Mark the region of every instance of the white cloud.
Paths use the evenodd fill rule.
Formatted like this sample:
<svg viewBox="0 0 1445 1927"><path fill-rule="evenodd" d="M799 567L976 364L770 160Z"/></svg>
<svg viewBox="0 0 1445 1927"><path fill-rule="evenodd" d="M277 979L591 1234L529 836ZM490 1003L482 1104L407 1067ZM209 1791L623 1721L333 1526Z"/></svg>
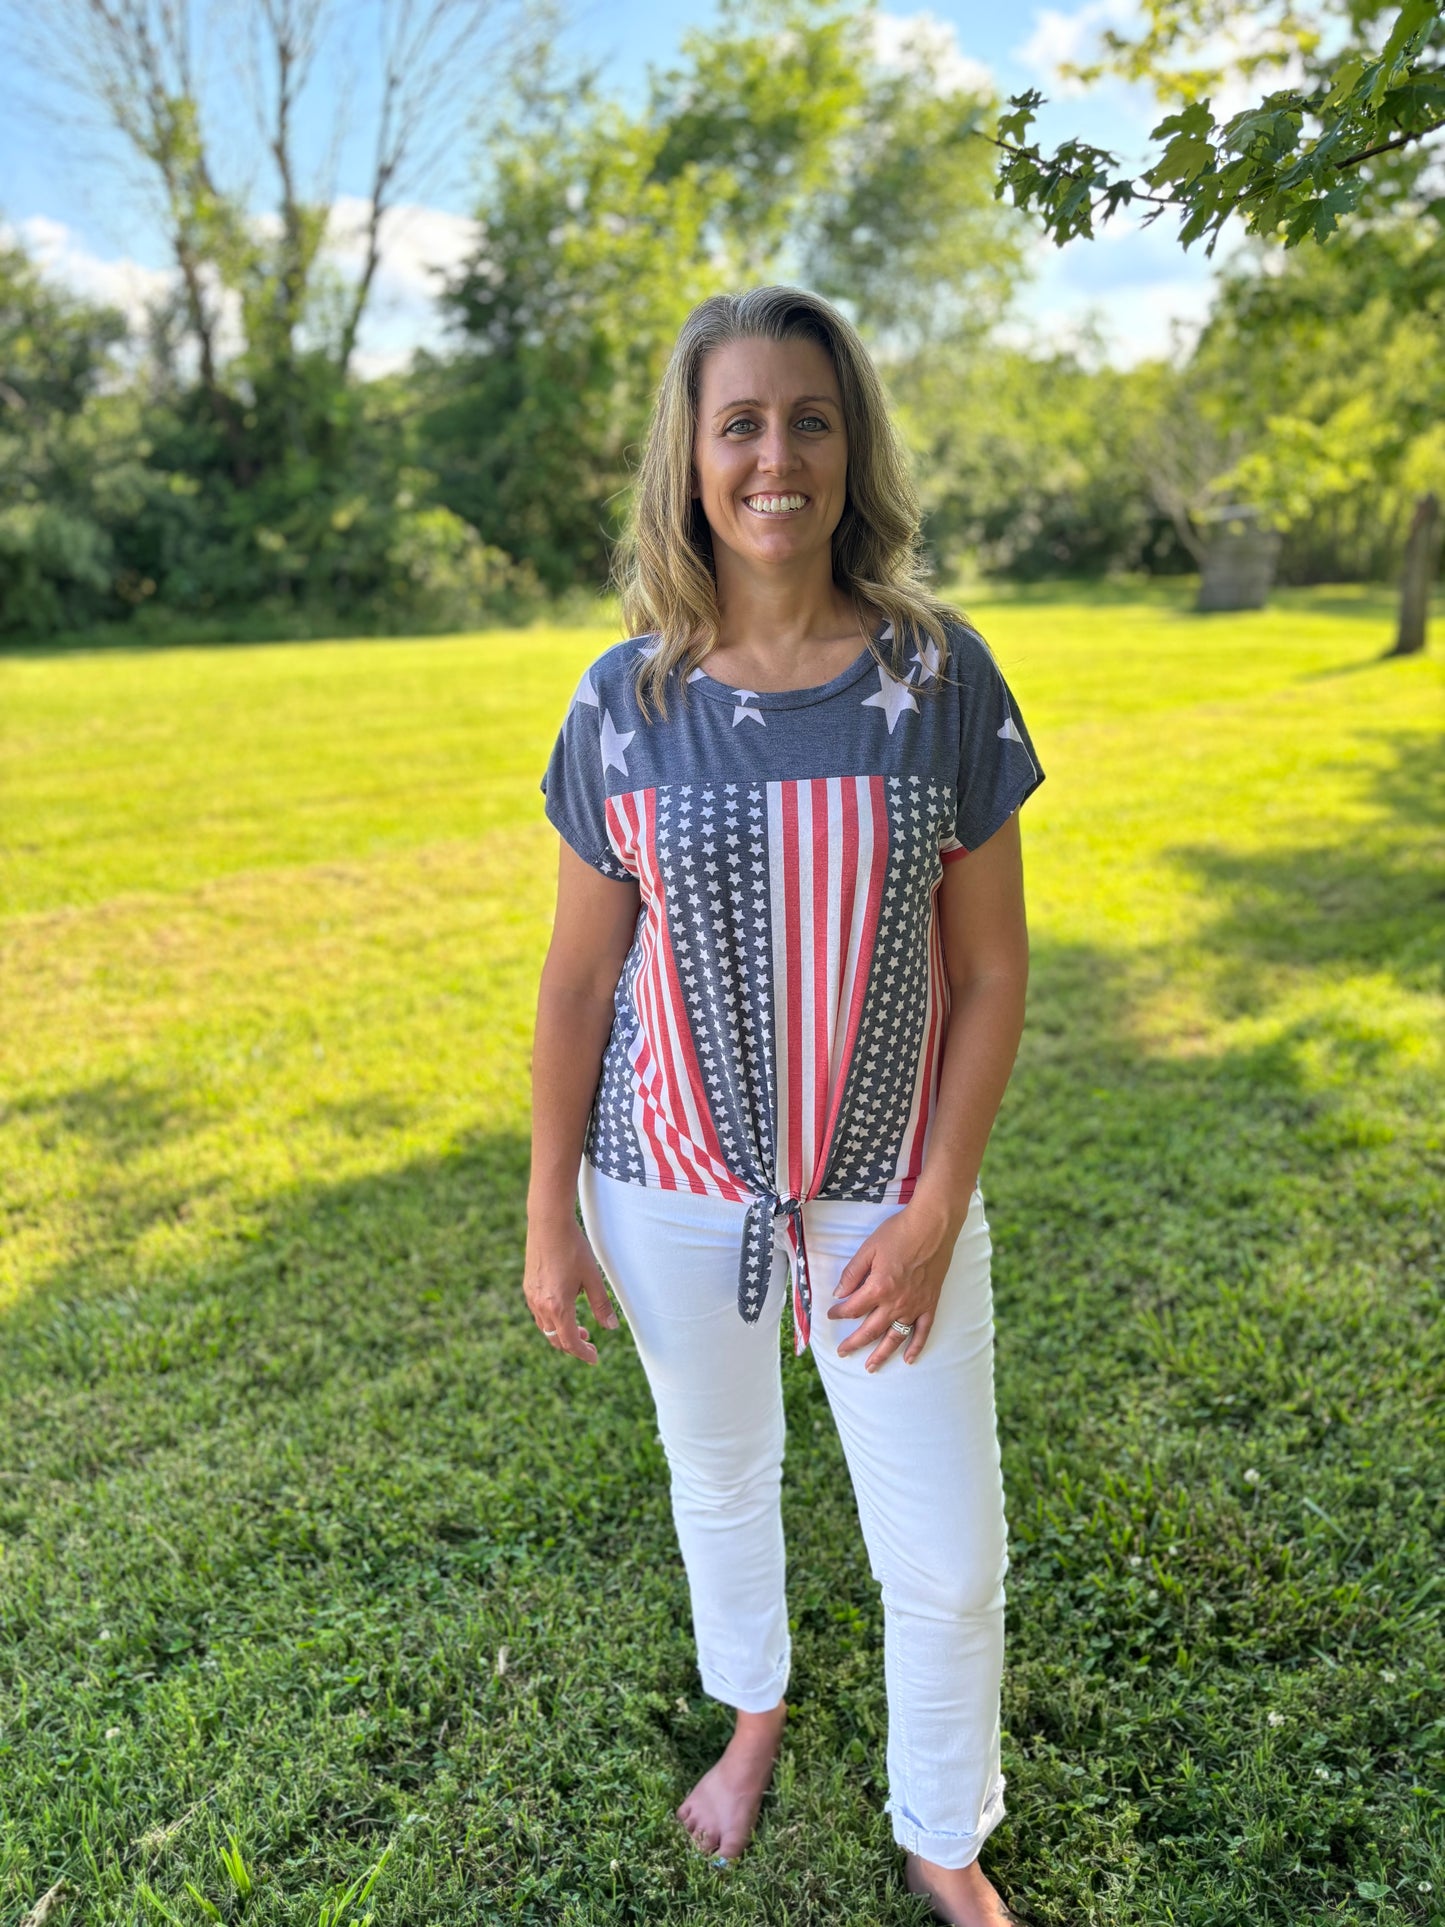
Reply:
<svg viewBox="0 0 1445 1927"><path fill-rule="evenodd" d="M382 253L356 358L358 370L369 377L404 367L417 347L440 345L445 325L436 304L444 276L456 270L475 247L479 228L471 219L421 204L402 204L384 213L381 228ZM174 270L149 266L128 257L106 258L92 251L75 229L45 216L30 216L0 230L15 237L48 276L81 296L119 308L133 327L141 327L149 304L165 295L175 284ZM340 196L334 205L326 256L344 279L354 282L362 270L369 201ZM228 355L240 346L238 303L229 293L222 298L221 352ZM275 233L276 216L262 213L253 221L258 234Z"/></svg>
<svg viewBox="0 0 1445 1927"><path fill-rule="evenodd" d="M1018 322L1009 331L1011 340L1064 347L1081 345L1091 333L1101 339L1105 359L1120 367L1186 350L1210 311L1219 267L1238 243L1238 236L1228 228L1212 261L1197 247L1187 253L1179 246L1169 217L1144 228L1140 214L1126 209L1091 240L1077 238L1060 249L1040 237L1034 246L1034 277L1021 296Z"/></svg>
<svg viewBox="0 0 1445 1927"><path fill-rule="evenodd" d="M3 231L13 235L47 276L89 300L118 308L133 327L142 323L148 303L165 293L173 278L168 271L152 268L126 257L106 259L88 250L72 228L47 216L26 216Z"/></svg>
<svg viewBox="0 0 1445 1927"><path fill-rule="evenodd" d="M941 93L959 92L990 97L998 91L996 79L988 65L962 52L955 27L927 10L905 15L879 11L873 18L873 43L875 55L884 68L914 73L930 82Z"/></svg>
<svg viewBox="0 0 1445 1927"><path fill-rule="evenodd" d="M1071 13L1050 6L1036 11L1030 36L1014 50L1012 58L1057 99L1097 93L1110 82L1085 84L1059 71L1066 64L1083 64L1099 52L1102 32L1109 29L1136 38L1147 26L1137 0L1087 0ZM1227 70L1240 59L1279 46L1278 29L1247 6L1238 8L1219 30L1179 55L1173 65ZM1297 53L1283 67L1269 68L1254 78L1229 77L1211 99L1216 119L1222 122L1259 98L1263 91L1299 84L1304 73ZM1157 105L1154 120L1168 110Z"/></svg>
<svg viewBox="0 0 1445 1927"><path fill-rule="evenodd" d="M437 304L445 280L475 251L481 229L473 219L423 204L409 203L386 210L381 221L381 257L359 343L355 366L368 379L404 368L417 348L440 348L446 339L446 321ZM362 272L369 201L343 195L333 205L327 256L344 278L354 281Z"/></svg>
<svg viewBox="0 0 1445 1927"><path fill-rule="evenodd" d="M381 221L381 263L378 275L387 295L396 299L434 299L440 289L442 277L455 271L475 247L480 229L473 219L419 203L403 203L386 210ZM363 264L365 229L372 208L369 200L342 195L332 205L328 253L337 268L349 276L359 275Z"/></svg>
<svg viewBox="0 0 1445 1927"><path fill-rule="evenodd" d="M1048 87L1056 95L1078 95L1088 91L1081 82L1060 75L1059 68L1067 63L1080 63L1093 52L1103 29L1125 30L1141 22L1136 0L1088 0L1074 12L1064 12L1053 7L1036 10L1031 34L1014 50L1012 58L1036 81Z"/></svg>

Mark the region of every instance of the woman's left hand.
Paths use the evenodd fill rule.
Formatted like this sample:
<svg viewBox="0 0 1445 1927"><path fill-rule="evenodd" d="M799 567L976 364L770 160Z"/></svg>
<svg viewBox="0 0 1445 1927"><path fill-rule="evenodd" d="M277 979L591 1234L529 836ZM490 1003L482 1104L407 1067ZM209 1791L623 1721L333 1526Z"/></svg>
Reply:
<svg viewBox="0 0 1445 1927"><path fill-rule="evenodd" d="M944 1280L962 1224L916 1198L890 1217L860 1247L841 1274L827 1317L862 1321L836 1347L839 1357L871 1345L864 1369L875 1372L900 1348L907 1363L915 1362L927 1341ZM894 1320L914 1328L907 1340L891 1329Z"/></svg>

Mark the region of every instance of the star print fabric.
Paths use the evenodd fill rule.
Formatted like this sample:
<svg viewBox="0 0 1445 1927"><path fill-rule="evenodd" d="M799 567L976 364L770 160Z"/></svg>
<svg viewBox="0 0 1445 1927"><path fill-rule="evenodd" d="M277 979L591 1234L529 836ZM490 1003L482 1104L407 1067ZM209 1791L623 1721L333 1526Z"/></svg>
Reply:
<svg viewBox="0 0 1445 1927"><path fill-rule="evenodd" d="M1025 723L988 648L972 629L951 625L946 663L924 642L900 680L868 650L829 684L779 693L734 689L698 670L668 693L668 716L642 720L632 678L650 637L618 643L579 682L542 782L548 818L577 853L604 875L640 886L638 927L614 996L614 1020L587 1128L585 1155L603 1174L638 1184L726 1197L747 1204L739 1263L739 1314L751 1323L760 1315L772 1272L774 1222L781 1217L789 1255L796 1348L807 1345L811 1310L802 1202L812 1197L907 1202L921 1173L938 1085L950 1001L936 903L944 865L981 846L1044 780Z"/></svg>

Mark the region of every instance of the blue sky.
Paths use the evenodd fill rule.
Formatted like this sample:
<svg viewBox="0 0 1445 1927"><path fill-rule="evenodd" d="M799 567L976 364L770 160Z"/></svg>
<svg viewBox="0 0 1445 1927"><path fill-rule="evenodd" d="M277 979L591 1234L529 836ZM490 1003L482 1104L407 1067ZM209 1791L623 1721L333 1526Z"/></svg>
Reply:
<svg viewBox="0 0 1445 1927"><path fill-rule="evenodd" d="M90 294L133 306L162 287L167 267L158 229L137 212L136 196L124 188L113 150L98 130L86 127L38 69L12 59L0 88L0 215L57 275ZM1159 111L1143 91L1111 82L1082 94L1058 79L1057 60L1087 54L1102 25L1129 22L1134 0L1074 0L1017 9L952 0L914 11L901 0L881 16L880 34L896 38L922 20L958 76L988 75L1005 96L1034 85L1051 97L1039 127L1047 139L1077 132L1137 159ZM1098 320L1116 362L1168 351L1174 325L1196 323L1207 305L1212 272L1201 251L1181 251L1166 218L1149 230L1118 227L1096 241L1059 250L1041 240L1034 252L1035 276L1023 302L1023 330L1052 339L1068 339L1089 315ZM393 223L386 262L364 346L369 367L396 366L418 341L437 338L431 298L436 272L461 256L470 237L470 169L463 146L452 162L433 171ZM687 29L714 18L714 0L574 0L560 44L574 56L601 64L604 80L629 93L640 88L649 62L667 64ZM341 0L349 44L316 89L304 127L319 176L326 163L324 144L339 94L355 102L355 136L341 144L328 171L343 230L366 190L366 157L361 139L374 0ZM218 40L205 51L220 103L234 106L236 49ZM233 124L237 151L256 147L239 119ZM351 259L343 239L337 258L344 273Z"/></svg>

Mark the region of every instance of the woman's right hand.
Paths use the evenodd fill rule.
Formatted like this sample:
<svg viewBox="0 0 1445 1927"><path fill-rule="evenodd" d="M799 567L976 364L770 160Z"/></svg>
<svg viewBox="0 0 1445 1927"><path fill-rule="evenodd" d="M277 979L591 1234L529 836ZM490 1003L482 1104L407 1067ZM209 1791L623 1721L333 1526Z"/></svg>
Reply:
<svg viewBox="0 0 1445 1927"><path fill-rule="evenodd" d="M619 1322L609 1298L606 1283L581 1226L570 1214L564 1218L529 1224L523 1286L527 1305L538 1327L555 1350L568 1352L587 1363L595 1365L599 1356L586 1328L577 1323L577 1299L584 1294L598 1322L607 1329L617 1329Z"/></svg>

